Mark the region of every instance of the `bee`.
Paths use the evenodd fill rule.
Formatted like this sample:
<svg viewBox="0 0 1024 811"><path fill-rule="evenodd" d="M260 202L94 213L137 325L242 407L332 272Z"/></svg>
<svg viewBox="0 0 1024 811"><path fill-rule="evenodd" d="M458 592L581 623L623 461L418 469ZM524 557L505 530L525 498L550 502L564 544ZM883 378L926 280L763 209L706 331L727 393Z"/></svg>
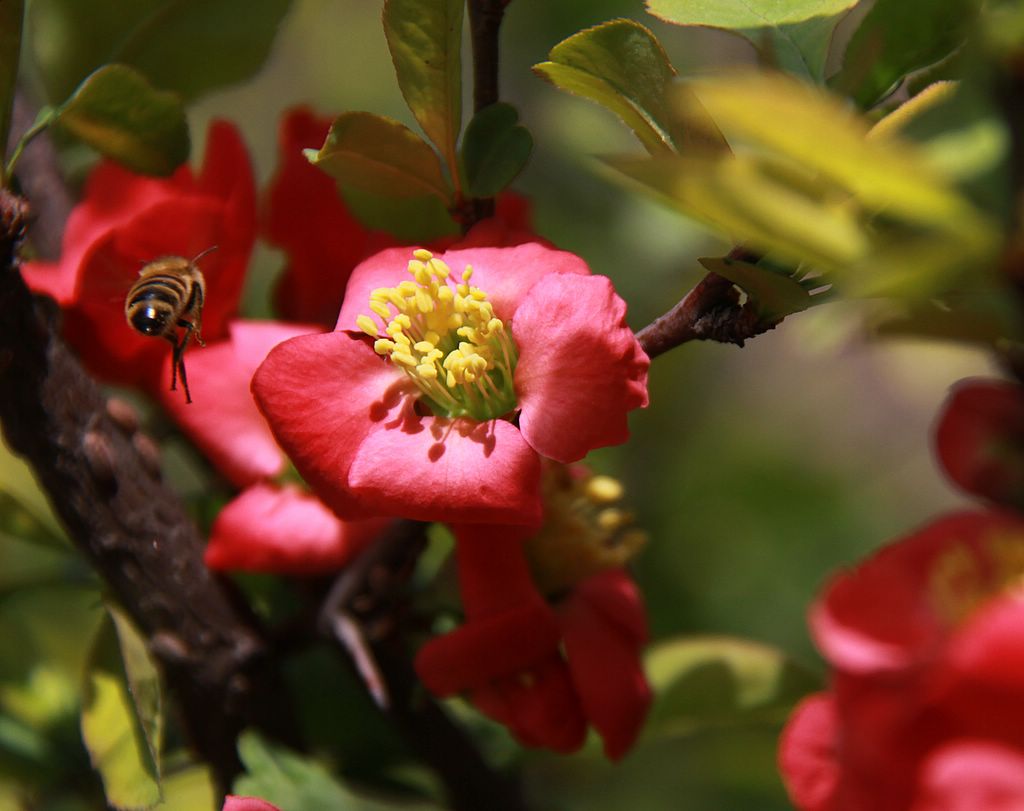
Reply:
<svg viewBox="0 0 1024 811"><path fill-rule="evenodd" d="M183 356L189 339L194 335L200 346L205 345L201 337L201 319L205 296L205 280L197 264L198 260L217 248L214 246L203 251L191 260L178 256L164 256L147 263L139 272L139 277L129 291L125 301L125 314L128 325L144 335L161 337L172 343L172 379L170 389L175 391L179 369L187 404L191 402ZM179 339L179 328L184 330Z"/></svg>

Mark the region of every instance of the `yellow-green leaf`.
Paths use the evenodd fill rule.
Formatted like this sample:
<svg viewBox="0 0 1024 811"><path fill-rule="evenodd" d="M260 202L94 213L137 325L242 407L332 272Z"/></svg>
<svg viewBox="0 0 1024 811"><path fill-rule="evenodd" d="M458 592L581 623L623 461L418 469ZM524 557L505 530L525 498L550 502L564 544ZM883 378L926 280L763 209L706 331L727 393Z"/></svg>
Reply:
<svg viewBox="0 0 1024 811"><path fill-rule="evenodd" d="M209 767L198 765L194 765L172 774L168 774L163 777L162 784L164 799L156 808L160 811L219 811L221 806L219 793Z"/></svg>
<svg viewBox="0 0 1024 811"><path fill-rule="evenodd" d="M95 641L84 689L81 722L82 735L93 765L101 776L108 804L119 809L150 809L162 800L159 764L161 726L159 689L155 669L145 649L145 642L122 615L111 610L110 621L104 623Z"/></svg>
<svg viewBox="0 0 1024 811"><path fill-rule="evenodd" d="M456 144L461 126L461 40L464 0L386 0L383 14L384 28L400 88L409 107L425 133L443 155L453 178L457 171Z"/></svg>
<svg viewBox="0 0 1024 811"><path fill-rule="evenodd" d="M594 101L615 114L632 129L650 154L668 153L684 147L688 143L690 129L681 127L671 115L666 94L676 73L664 50L653 33L637 22L622 19L613 21L579 32L555 46L549 54L549 61L535 65L533 71L559 88ZM707 129L696 136L702 141L707 139Z"/></svg>
<svg viewBox="0 0 1024 811"><path fill-rule="evenodd" d="M445 179L436 153L417 135L398 121L366 112L350 112L340 116L334 121L323 147L318 151L306 150L307 158L342 184L364 192L392 198L438 197L445 205L451 201L451 191Z"/></svg>
<svg viewBox="0 0 1024 811"><path fill-rule="evenodd" d="M893 140L875 141L867 138L868 123L848 108L839 98L785 76L749 73L693 83L694 91L731 142L742 140L761 150L771 150L807 169L816 171L849 192L861 206L916 223L949 227L965 232L983 227L971 205L932 170L911 145ZM686 118L686 97L679 97L679 112Z"/></svg>
<svg viewBox="0 0 1024 811"><path fill-rule="evenodd" d="M154 89L141 73L125 65L107 65L93 72L57 111L57 121L66 129L101 153L140 173L167 176L189 157L190 145L188 127L182 102L176 94Z"/></svg>
<svg viewBox="0 0 1024 811"><path fill-rule="evenodd" d="M724 257L718 258L702 258L698 260L703 267L728 279L748 294L753 301L761 317L766 320L775 320L806 309L815 303L807 290L791 277L750 263Z"/></svg>
<svg viewBox="0 0 1024 811"><path fill-rule="evenodd" d="M677 25L714 27L732 31L747 38L765 57L787 71L808 76L816 80L821 80L834 29L844 14L856 4L857 0L646 0L648 11L663 20Z"/></svg>
<svg viewBox="0 0 1024 811"><path fill-rule="evenodd" d="M733 722L751 716L781 718L797 699L821 686L818 678L808 670L797 665L777 648L748 640L724 636L693 636L666 640L650 648L645 657L645 669L656 697L645 733L647 738L690 732L700 726L717 722Z"/></svg>
<svg viewBox="0 0 1024 811"><path fill-rule="evenodd" d="M614 169L642 185L688 216L723 233L733 242L740 242L761 253L773 254L785 262L795 264L806 262L820 269L840 269L863 257L869 248L869 236L852 210L781 176L777 169L751 156L727 155L710 158L606 158L605 162Z"/></svg>

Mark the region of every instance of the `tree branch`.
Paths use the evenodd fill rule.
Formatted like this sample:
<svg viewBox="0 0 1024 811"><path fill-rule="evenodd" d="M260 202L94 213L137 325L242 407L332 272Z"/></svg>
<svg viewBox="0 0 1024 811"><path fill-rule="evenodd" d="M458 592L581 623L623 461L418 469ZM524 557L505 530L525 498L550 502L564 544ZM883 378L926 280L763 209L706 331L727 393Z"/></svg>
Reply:
<svg viewBox="0 0 1024 811"><path fill-rule="evenodd" d="M453 811L524 811L525 807L518 780L491 769L470 738L445 712L441 706L422 688L410 662L406 617L408 613L404 600L406 584L425 545L424 524L403 519L397 522L340 575L321 612L321 626L339 643L378 704L417 756L435 772L445 787Z"/></svg>
<svg viewBox="0 0 1024 811"><path fill-rule="evenodd" d="M0 421L8 445L28 461L72 539L146 635L183 712L186 731L201 756L211 764L223 789L241 768L234 748L238 732L251 725L289 741L291 717L282 701L281 678L256 621L242 601L211 575L203 562L203 541L174 494L161 484L156 445L138 430L133 412L106 400L57 335L55 311L44 299L34 299L21 278L15 254L26 229L27 207L23 200L0 190L0 391Z"/></svg>
<svg viewBox="0 0 1024 811"><path fill-rule="evenodd" d="M763 320L749 301L741 305L739 293L731 281L713 272L707 274L675 307L636 333L636 338L651 359L690 340L710 340L743 346L746 340L773 328L780 322Z"/></svg>
<svg viewBox="0 0 1024 811"><path fill-rule="evenodd" d="M473 58L473 74L474 78L473 95L475 113L499 101L499 48L500 30L508 0L469 0L468 6ZM494 199L488 198L472 200L471 224L494 215Z"/></svg>

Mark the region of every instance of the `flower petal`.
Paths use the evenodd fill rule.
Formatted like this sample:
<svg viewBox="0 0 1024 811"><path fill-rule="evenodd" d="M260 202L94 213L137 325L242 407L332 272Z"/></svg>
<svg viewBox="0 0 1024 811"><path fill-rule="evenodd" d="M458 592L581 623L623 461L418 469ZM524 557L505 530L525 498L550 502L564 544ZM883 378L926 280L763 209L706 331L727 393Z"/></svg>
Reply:
<svg viewBox="0 0 1024 811"><path fill-rule="evenodd" d="M449 633L431 640L422 647L416 657L416 670L424 684L434 695L445 696L482 686L498 678L512 676L530 669L545 659L558 654L561 635L554 612L536 596L533 601L489 617L469 622Z"/></svg>
<svg viewBox="0 0 1024 811"><path fill-rule="evenodd" d="M539 525L543 514L540 493L540 458L527 444L516 427L501 419L479 424L467 419L450 420L434 417L419 417L408 408L405 415L385 421L383 412L370 426L352 461L348 479L352 490L368 507L379 514L398 515L416 520Z"/></svg>
<svg viewBox="0 0 1024 811"><path fill-rule="evenodd" d="M940 747L928 757L921 770L918 793L911 811L1021 811L1024 807L1024 752L988 740L955 740Z"/></svg>
<svg viewBox="0 0 1024 811"><path fill-rule="evenodd" d="M944 406L936 431L936 451L942 466L953 482L967 492L985 498L1019 507L1024 506L1024 387L1007 381L967 379L959 382L952 390Z"/></svg>
<svg viewBox="0 0 1024 811"><path fill-rule="evenodd" d="M835 704L828 693L817 693L801 701L792 714L780 738L778 752L778 765L791 800L800 811L832 811L841 771L836 760L838 728Z"/></svg>
<svg viewBox="0 0 1024 811"><path fill-rule="evenodd" d="M219 470L236 486L244 487L261 479L279 475L285 468L285 457L252 396L250 385L255 370L273 346L289 338L308 333L309 328L272 322L234 322L231 327L231 340L188 351L185 360L193 403L186 403L180 384L176 392L162 387L158 395L165 408ZM164 359L163 379L170 380L172 360L169 354Z"/></svg>
<svg viewBox="0 0 1024 811"><path fill-rule="evenodd" d="M456 540L456 557L458 569L459 591L467 620L472 621L504 612L541 599L532 578L524 552L524 540L533 531L528 527L504 525L464 524L450 526Z"/></svg>
<svg viewBox="0 0 1024 811"><path fill-rule="evenodd" d="M947 638L956 617L975 604L985 586L982 573L990 567L988 543L997 537L1024 534L1024 522L1014 514L992 511L954 513L939 519L880 550L854 570L835 577L822 598L811 608L810 625L817 645L833 665L848 672L866 674L905 670L934 657L937 647Z"/></svg>
<svg viewBox="0 0 1024 811"><path fill-rule="evenodd" d="M599 276L549 275L533 286L518 311L511 331L521 354L515 373L515 383L521 409L520 428L528 443L542 455L566 463L577 461L592 449L624 442L628 437L627 415L630 410L647 405L647 370L650 362L625 323L626 304L616 295L609 279Z"/></svg>
<svg viewBox="0 0 1024 811"><path fill-rule="evenodd" d="M497 316L507 322L512 321L521 300L537 281L551 274L589 275L589 270L582 259L570 253L553 249L538 242L529 242L511 247L473 247L462 250L457 249L435 254L450 266L454 275L459 278L467 265L472 265L474 272L471 283L485 292ZM369 295L375 288L394 286L410 277L406 269L414 249L406 247L381 251L356 267L351 276L337 324L337 329L356 329L356 318L363 313L369 314Z"/></svg>
<svg viewBox="0 0 1024 811"><path fill-rule="evenodd" d="M624 600L622 579L629 580L623 571L600 573L580 584L565 600L559 610L570 673L586 717L603 737L605 754L612 760L618 760L630 749L639 733L653 697L643 671L640 649L643 641L634 635L636 623L635 616L620 624L614 611L628 601L630 614L643 613L635 587L631 589L634 601Z"/></svg>
<svg viewBox="0 0 1024 811"><path fill-rule="evenodd" d="M332 123L330 118L317 116L308 108L300 107L290 110L282 120L279 133L278 168L265 196L263 230L269 242L285 251L289 260L276 289L275 298L280 314L290 319L313 321L330 328L337 322L350 272L364 258L394 244L394 239L384 232L369 231L350 213L331 178L308 161L302 153L302 148L320 148Z"/></svg>
<svg viewBox="0 0 1024 811"><path fill-rule="evenodd" d="M507 678L480 688L471 693L472 702L483 712L506 726L523 746L548 748L558 752L569 753L578 750L585 739L586 723L566 667L559 657L550 657L529 673Z"/></svg>
<svg viewBox="0 0 1024 811"><path fill-rule="evenodd" d="M255 797L245 797L232 795L228 795L225 799L222 811L280 811L277 807L266 801Z"/></svg>
<svg viewBox="0 0 1024 811"><path fill-rule="evenodd" d="M342 332L296 337L276 346L256 372L252 382L253 393L277 440L314 491L341 517L352 519L377 515L349 491L349 479L352 462L369 432L381 422L401 413L409 384L402 373L376 355L361 337Z"/></svg>
<svg viewBox="0 0 1024 811"><path fill-rule="evenodd" d="M280 487L262 483L251 487L223 508L214 523L205 555L206 565L215 570L237 570L297 575L320 574L338 570L368 545L376 540L389 523L390 519L343 522L315 497L294 486Z"/></svg>

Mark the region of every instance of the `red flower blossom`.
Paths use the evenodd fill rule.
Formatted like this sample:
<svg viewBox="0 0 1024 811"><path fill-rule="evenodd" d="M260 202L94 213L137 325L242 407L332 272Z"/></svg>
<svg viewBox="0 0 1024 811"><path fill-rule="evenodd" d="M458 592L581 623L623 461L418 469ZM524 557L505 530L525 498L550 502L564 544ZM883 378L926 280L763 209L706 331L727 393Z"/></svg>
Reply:
<svg viewBox="0 0 1024 811"><path fill-rule="evenodd" d="M779 764L794 803L801 811L842 811L868 808L880 811L938 811L942 809L1016 808L1023 795L1019 768L1024 759L1024 602L1019 594L1024 570L1024 520L1012 513L978 512L949 515L890 545L853 571L836 576L810 614L815 640L833 668L831 692L812 697L797 708L780 742Z"/></svg>
<svg viewBox="0 0 1024 811"><path fill-rule="evenodd" d="M553 608L546 603L533 584L523 551L522 528L465 525L455 527L460 584L466 620L463 626L426 644L417 655L416 669L427 688L441 697L464 692L481 711L507 726L522 744L569 753L582 744L589 723L603 736L606 756L618 760L635 742L650 702L650 691L641 668L640 650L647 638L646 622L640 596L628 575L621 569L606 570L582 581Z"/></svg>
<svg viewBox="0 0 1024 811"><path fill-rule="evenodd" d="M206 340L222 338L237 307L255 233L255 192L248 154L235 127L225 122L216 122L210 127L203 167L197 176L188 166L180 167L170 179L157 179L136 175L107 160L91 173L82 201L73 210L65 231L60 262L27 262L23 271L30 288L53 296L64 309L64 333L94 374L110 382L151 387L169 386L169 378L158 380L163 358L171 353L168 343L136 333L124 320L124 300L144 264L160 256L177 255L190 258L211 247L218 247L200 262L207 286L201 333Z"/></svg>
<svg viewBox="0 0 1024 811"><path fill-rule="evenodd" d="M223 508L213 525L205 559L209 568L295 574L311 574L339 569L380 534L387 522L380 519L352 522L343 522L316 498L293 485L281 487L266 481L284 473L288 461L273 437L250 392L252 374L273 347L285 339L315 331L313 327L272 322L232 322L229 339L193 351L188 362L195 400L190 406L172 392L161 389L160 396L167 410L211 461L233 484L248 489Z"/></svg>
<svg viewBox="0 0 1024 811"><path fill-rule="evenodd" d="M1024 387L1004 380L963 380L954 387L943 408L936 433L937 454L942 465L952 480L967 492L998 503L1024 508Z"/></svg>
<svg viewBox="0 0 1024 811"><path fill-rule="evenodd" d="M279 167L265 195L262 231L269 242L285 251L289 261L278 285L275 296L278 314L288 320L317 323L329 328L334 325L351 271L361 260L396 242L390 235L366 229L350 212L339 194L335 181L320 169L312 165L303 154L303 148L321 148L333 119L315 115L309 108L300 107L286 112L279 129Z"/></svg>
<svg viewBox="0 0 1024 811"><path fill-rule="evenodd" d="M340 516L397 515L423 520L538 524L542 515L539 486L541 456L565 462L577 461L593 448L625 441L628 411L647 404L646 379L649 361L625 323L625 305L604 277L592 276L580 258L533 242L512 247L452 249L440 260L421 250L411 263L407 249L388 249L361 264L352 274L335 333L295 338L276 347L254 376L253 391L277 438L306 480ZM451 285L445 278L450 266L458 272L471 265L473 284ZM370 310L391 323L384 329L364 314ZM372 342L356 328L391 336ZM406 311L392 317L388 307Z"/></svg>

